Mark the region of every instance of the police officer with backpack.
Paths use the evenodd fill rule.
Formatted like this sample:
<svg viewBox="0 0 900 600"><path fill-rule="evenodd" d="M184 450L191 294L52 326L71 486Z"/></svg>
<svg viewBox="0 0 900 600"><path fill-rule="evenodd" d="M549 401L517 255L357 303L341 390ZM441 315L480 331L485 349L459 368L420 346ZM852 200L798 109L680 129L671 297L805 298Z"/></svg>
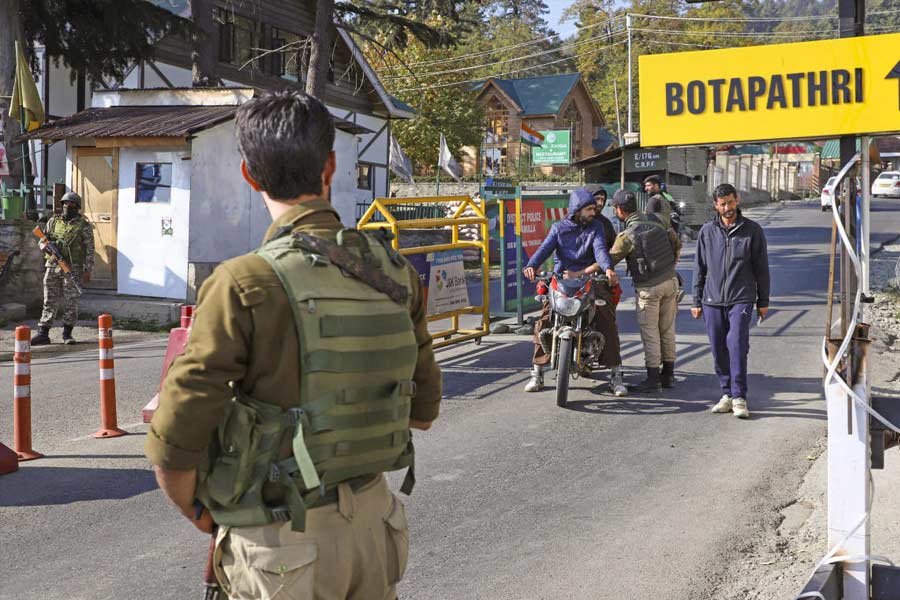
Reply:
<svg viewBox="0 0 900 600"><path fill-rule="evenodd" d="M635 193L620 189L615 194L610 203L614 208L616 216L624 225L625 229L619 233L609 253L614 264L625 260L636 291L636 315L644 348L647 377L644 381L630 389L639 392L652 392L674 386L675 342L675 325L678 285L675 268L681 249L681 241L671 228L667 228L655 216L639 213Z"/></svg>
<svg viewBox="0 0 900 600"><path fill-rule="evenodd" d="M406 471L401 491L409 493L414 483L412 429L427 430L438 415L442 376L435 362L418 273L390 245L387 235L371 235L343 227L328 198L336 167L334 120L322 102L296 91L281 91L247 101L236 112L236 130L243 177L261 196L273 220L258 251L223 262L201 287L189 345L167 372L145 447L162 490L197 528L208 533L218 526L214 565L220 585L231 600L279 597L309 600L315 598L394 599L408 559L408 530L403 503L389 489L383 472Z"/></svg>

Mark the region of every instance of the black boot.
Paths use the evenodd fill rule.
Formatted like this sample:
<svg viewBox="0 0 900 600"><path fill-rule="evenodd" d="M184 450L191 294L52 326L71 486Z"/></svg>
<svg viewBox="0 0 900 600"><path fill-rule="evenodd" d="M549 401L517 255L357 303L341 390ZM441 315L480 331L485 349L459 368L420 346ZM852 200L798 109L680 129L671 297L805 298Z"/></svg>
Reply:
<svg viewBox="0 0 900 600"><path fill-rule="evenodd" d="M63 343L67 345L72 345L76 343L76 342L72 336L73 326L71 325L63 325L63 333L62 335Z"/></svg>
<svg viewBox="0 0 900 600"><path fill-rule="evenodd" d="M31 340L30 344L33 346L47 345L51 343L49 336L50 326L39 326L38 332Z"/></svg>
<svg viewBox="0 0 900 600"><path fill-rule="evenodd" d="M646 367L647 378L639 384L637 386L631 387L631 390L638 393L652 393L661 391L660 374L660 368L656 367Z"/></svg>
<svg viewBox="0 0 900 600"><path fill-rule="evenodd" d="M674 362L663 362L660 378L660 383L663 388L670 388L674 387Z"/></svg>

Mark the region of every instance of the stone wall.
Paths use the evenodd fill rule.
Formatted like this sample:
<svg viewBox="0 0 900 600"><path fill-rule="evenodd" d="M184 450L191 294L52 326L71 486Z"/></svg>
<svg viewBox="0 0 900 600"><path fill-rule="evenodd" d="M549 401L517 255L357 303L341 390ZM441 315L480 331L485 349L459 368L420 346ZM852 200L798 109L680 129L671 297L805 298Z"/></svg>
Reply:
<svg viewBox="0 0 900 600"><path fill-rule="evenodd" d="M21 253L14 258L9 275L0 289L0 297L4 303L11 302L23 304L30 308L40 308L43 297L43 286L44 262L37 244L37 238L31 233L36 224L33 220L0 220L0 252L7 254L17 250Z"/></svg>
<svg viewBox="0 0 900 600"><path fill-rule="evenodd" d="M427 180L422 179L413 184L398 182L391 182L391 195L400 198L423 197L437 196L435 179ZM472 197L480 190L478 182L460 183L451 180L449 181L440 181L440 196L457 196L464 195Z"/></svg>

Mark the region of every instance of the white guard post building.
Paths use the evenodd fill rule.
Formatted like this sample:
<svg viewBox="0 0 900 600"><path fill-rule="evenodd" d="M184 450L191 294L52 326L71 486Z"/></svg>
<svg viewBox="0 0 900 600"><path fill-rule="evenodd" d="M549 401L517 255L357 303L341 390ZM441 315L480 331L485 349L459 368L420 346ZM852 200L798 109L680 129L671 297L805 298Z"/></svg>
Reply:
<svg viewBox="0 0 900 600"><path fill-rule="evenodd" d="M91 307L90 296L158 298L176 302L193 302L201 284L219 262L257 248L270 221L261 199L241 178L232 118L239 105L265 89L302 86L302 74L289 72L283 60L266 62L248 72L235 68L241 57L220 56L219 70L226 87L191 88L191 66L161 42L157 60L134 65L121 81L86 87L77 77L73 84L68 71L45 62L39 89L47 95L50 123L27 135L36 158L42 147L48 159L33 161L49 183L61 181L84 198L84 211L95 228L95 269L85 305ZM346 226L354 225L360 206L389 195L389 146L391 120L414 118L415 110L387 94L371 67L345 31L336 30L335 72L343 75L330 78L324 98L338 125L335 148L338 167L330 198Z"/></svg>

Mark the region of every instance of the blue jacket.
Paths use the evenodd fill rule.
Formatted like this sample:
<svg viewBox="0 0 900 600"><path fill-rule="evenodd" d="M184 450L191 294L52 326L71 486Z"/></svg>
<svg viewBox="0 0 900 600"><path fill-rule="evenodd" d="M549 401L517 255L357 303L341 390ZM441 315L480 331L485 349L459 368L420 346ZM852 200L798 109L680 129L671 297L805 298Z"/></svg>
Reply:
<svg viewBox="0 0 900 600"><path fill-rule="evenodd" d="M729 306L740 303L754 303L760 308L769 306L770 292L770 278L766 238L762 227L754 221L743 217L739 211L736 225L730 229L725 228L718 217L702 226L697 241L693 274L693 306L699 308L703 304L718 306Z"/></svg>
<svg viewBox="0 0 900 600"><path fill-rule="evenodd" d="M612 262L608 253L602 224L596 219L587 226L577 225L570 216L552 225L544 241L525 266L537 268L556 251L555 273L560 274L566 270L583 270L595 263L599 264L602 272L612 267Z"/></svg>

